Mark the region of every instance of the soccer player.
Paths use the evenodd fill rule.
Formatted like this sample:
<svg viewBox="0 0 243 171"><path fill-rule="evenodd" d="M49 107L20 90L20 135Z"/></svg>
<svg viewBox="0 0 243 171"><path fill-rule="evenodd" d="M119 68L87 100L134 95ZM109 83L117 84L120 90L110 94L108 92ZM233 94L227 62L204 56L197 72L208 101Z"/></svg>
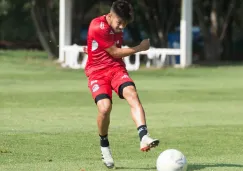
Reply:
<svg viewBox="0 0 243 171"><path fill-rule="evenodd" d="M145 113L142 105L139 99L134 82L129 76L122 58L129 56L140 51L144 51L149 50L150 44L148 39L143 40L139 45L129 48L121 48L123 36L123 30L127 24L133 21L133 10L131 4L124 0L117 0L112 5L109 13L105 15L96 18L91 21L88 32L87 47L88 58L85 69L85 73L88 78L88 86L92 94L92 96L98 108L97 125L98 123L98 131L100 139L102 158L103 163L109 168L114 168L114 162L109 145L108 134L108 130L110 122L110 115L112 107L112 90L114 90L121 99L125 99L128 103L130 105L132 118L137 128L140 140L140 151L148 151L159 144L159 139L154 139L149 136L146 124Z"/></svg>

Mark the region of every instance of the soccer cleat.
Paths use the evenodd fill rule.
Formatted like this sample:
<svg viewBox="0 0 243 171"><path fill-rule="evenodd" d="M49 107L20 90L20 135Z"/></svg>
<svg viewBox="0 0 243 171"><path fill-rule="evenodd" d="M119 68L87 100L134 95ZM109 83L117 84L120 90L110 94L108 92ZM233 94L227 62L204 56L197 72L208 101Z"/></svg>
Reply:
<svg viewBox="0 0 243 171"><path fill-rule="evenodd" d="M148 151L152 148L156 147L157 145L158 147L159 141L158 139L153 139L147 134L148 135L144 135L140 143L140 150L144 152L145 151L147 152Z"/></svg>
<svg viewBox="0 0 243 171"><path fill-rule="evenodd" d="M109 147L101 147L101 150L102 160L106 167L110 169L114 168L114 161L112 157L111 151Z"/></svg>

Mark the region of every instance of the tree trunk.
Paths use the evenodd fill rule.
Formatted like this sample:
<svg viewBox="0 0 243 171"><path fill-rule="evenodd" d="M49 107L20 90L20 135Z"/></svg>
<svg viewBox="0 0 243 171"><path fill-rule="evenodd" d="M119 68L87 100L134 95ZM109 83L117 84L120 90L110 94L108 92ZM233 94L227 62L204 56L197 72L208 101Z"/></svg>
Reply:
<svg viewBox="0 0 243 171"><path fill-rule="evenodd" d="M48 0L47 3L46 13L47 15L47 23L50 35L51 40L56 46L57 44L57 40L53 25L52 17L51 14L52 4L52 0Z"/></svg>
<svg viewBox="0 0 243 171"><path fill-rule="evenodd" d="M34 1L31 8L31 16L33 21L36 28L37 34L41 44L44 49L47 53L48 54L48 58L53 58L55 56L50 47L48 43L48 41L45 36L41 27L40 23L37 18L39 17L36 16L35 3Z"/></svg>
<svg viewBox="0 0 243 171"><path fill-rule="evenodd" d="M212 5L212 9L210 15L210 31L209 35L205 41L205 56L206 60L211 61L216 61L220 60L221 48L221 43L219 39L218 32L219 23L218 18L218 2L217 0L213 0Z"/></svg>
<svg viewBox="0 0 243 171"><path fill-rule="evenodd" d="M204 40L204 50L205 60L210 61L216 61L220 60L221 48L221 43L218 37L213 34L211 34L208 38Z"/></svg>

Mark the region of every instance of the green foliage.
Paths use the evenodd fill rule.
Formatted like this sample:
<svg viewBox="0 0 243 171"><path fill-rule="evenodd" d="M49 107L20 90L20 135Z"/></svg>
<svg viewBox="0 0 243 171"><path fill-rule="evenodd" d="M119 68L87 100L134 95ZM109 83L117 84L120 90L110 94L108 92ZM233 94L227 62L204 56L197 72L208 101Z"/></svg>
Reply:
<svg viewBox="0 0 243 171"><path fill-rule="evenodd" d="M58 44L59 18L59 0L0 0L0 19L1 23L0 28L0 41L5 40L15 42L21 42L16 46L20 46L24 43L36 43L48 52L49 56L58 56L58 52L57 48ZM168 33L173 32L175 28L180 25L180 1L174 0L130 0L134 7L135 19L133 23L128 25L128 30L133 41L125 43L131 46L136 45L141 41L141 38L150 38L152 47L165 47L168 45L167 41ZM243 38L242 30L243 26L243 21L241 16L243 9L243 4L241 0L224 0L220 1L212 0L193 0L194 15L193 16L193 22L195 26L200 26L204 41L207 37L212 37L209 33L211 25L210 22L210 14L212 10L213 3L217 5L218 31L217 36L219 37L222 45L220 52L224 52L225 59L234 58L234 49L232 46L235 40L240 43ZM100 1L96 0L74 0L72 26L72 43L83 44L87 42L80 40L80 33L83 28L87 29L89 22L95 17L107 13L113 0ZM34 26L33 19L33 14L31 17L31 10L35 15L35 21L37 21ZM214 41L204 42L205 47L214 47L206 44ZM237 54L238 56L242 56L242 52ZM212 48L215 52L220 51ZM206 53L207 49L204 54L213 54L211 53ZM230 11L231 6L233 10ZM201 53L203 50L199 49Z"/></svg>
<svg viewBox="0 0 243 171"><path fill-rule="evenodd" d="M19 1L12 0L8 0L6 5L5 6L4 15L0 15L0 20L3 22L1 23L0 36L1 40L15 41L19 41L30 40L30 41L37 40L36 38L35 31L36 33L34 26L33 28L33 23L30 16L28 8L26 8L30 3L29 1L23 0L17 0Z"/></svg>
<svg viewBox="0 0 243 171"><path fill-rule="evenodd" d="M8 11L10 7L10 3L6 0L1 0L0 3L0 16L3 16L8 15Z"/></svg>

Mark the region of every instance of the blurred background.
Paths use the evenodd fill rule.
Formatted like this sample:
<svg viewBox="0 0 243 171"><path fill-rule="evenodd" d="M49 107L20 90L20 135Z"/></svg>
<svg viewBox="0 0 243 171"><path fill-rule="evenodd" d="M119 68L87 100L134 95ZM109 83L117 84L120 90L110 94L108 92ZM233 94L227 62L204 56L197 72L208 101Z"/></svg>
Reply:
<svg viewBox="0 0 243 171"><path fill-rule="evenodd" d="M236 61L243 60L243 24L243 19L241 15L243 12L243 2L239 0L193 0L193 25L192 30L193 38L193 52L192 54L193 62L204 61L220 61L224 60L231 61ZM59 30L59 0L0 0L0 49L36 49L46 51L49 57L53 59L58 58ZM124 44L129 46L139 43L141 39L149 37L151 40L151 45L156 48L175 48L180 39L181 0L130 0L134 7L135 15L135 21L125 29ZM74 0L72 8L72 39L71 44L86 45L87 30L91 20L100 15L108 13L113 0Z"/></svg>

